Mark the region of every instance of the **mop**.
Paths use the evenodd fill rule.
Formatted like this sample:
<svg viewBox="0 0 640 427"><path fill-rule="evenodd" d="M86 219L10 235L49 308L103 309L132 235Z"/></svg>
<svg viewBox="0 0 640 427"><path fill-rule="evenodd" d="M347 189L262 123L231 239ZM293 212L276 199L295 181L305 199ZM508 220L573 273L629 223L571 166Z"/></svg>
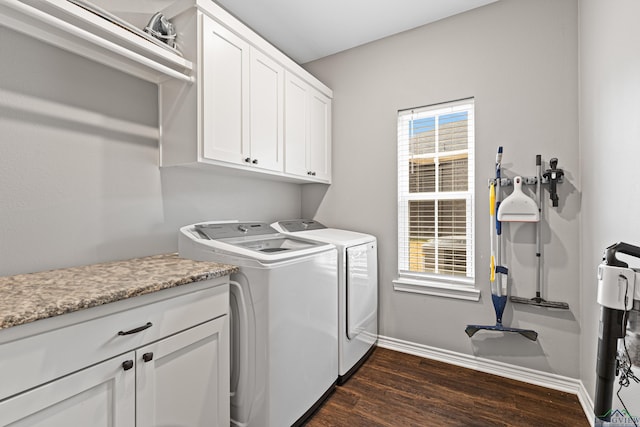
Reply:
<svg viewBox="0 0 640 427"><path fill-rule="evenodd" d="M502 323L502 317L507 301L507 292L508 268L501 265L501 223L496 220L496 211L501 203L495 199L499 198L501 185L501 162L503 149L500 145L496 158L496 180L490 184L490 215L491 247L492 251L491 258L491 271L490 275L491 285L492 301L496 317L496 325L468 325L465 329L466 334L471 337L480 330L504 332L515 332L533 341L537 340L537 331L506 327ZM493 241L495 235L496 241L496 254L493 253Z"/></svg>
<svg viewBox="0 0 640 427"><path fill-rule="evenodd" d="M510 301L514 303L526 304L544 307L560 309L569 309L569 305L564 302L559 302L547 301L541 297L542 277L541 250L541 229L542 215L541 168L541 155L537 155L536 158L537 178L536 189L536 195L538 206L539 217L540 221L536 225L536 258L537 262L536 277L536 296L530 299L514 296L510 296Z"/></svg>

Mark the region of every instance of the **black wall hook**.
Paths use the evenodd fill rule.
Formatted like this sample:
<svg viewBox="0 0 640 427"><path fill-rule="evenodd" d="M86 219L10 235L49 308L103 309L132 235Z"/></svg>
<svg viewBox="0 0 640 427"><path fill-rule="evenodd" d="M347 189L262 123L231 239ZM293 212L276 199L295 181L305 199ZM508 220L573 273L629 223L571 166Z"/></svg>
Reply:
<svg viewBox="0 0 640 427"><path fill-rule="evenodd" d="M557 168L558 160L557 158L553 158L549 160L550 168L546 170L543 176L549 183L550 198L552 201L552 207L558 207L559 198L557 194L557 184L560 179L564 176L564 171Z"/></svg>

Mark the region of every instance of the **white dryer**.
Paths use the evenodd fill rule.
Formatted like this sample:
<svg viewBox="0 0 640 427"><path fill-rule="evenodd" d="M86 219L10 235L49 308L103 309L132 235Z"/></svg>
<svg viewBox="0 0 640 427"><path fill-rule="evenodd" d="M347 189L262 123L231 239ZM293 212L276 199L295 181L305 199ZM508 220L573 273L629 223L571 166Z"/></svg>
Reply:
<svg viewBox="0 0 640 427"><path fill-rule="evenodd" d="M317 221L305 219L279 221L270 226L287 235L334 244L338 250L338 284L339 292L338 311L339 373L338 384L344 383L359 367L367 358L373 350L377 341L378 331L378 318L377 314L378 302L377 245L377 238L372 235L327 227Z"/></svg>
<svg viewBox="0 0 640 427"><path fill-rule="evenodd" d="M281 234L265 223L241 223L236 222L208 222L181 227L179 235L179 254L183 257L196 260L212 261L240 266L240 272L231 275L230 299L231 317L231 416L233 426L252 427L278 427L302 424L334 389L338 374L337 252L334 245Z"/></svg>

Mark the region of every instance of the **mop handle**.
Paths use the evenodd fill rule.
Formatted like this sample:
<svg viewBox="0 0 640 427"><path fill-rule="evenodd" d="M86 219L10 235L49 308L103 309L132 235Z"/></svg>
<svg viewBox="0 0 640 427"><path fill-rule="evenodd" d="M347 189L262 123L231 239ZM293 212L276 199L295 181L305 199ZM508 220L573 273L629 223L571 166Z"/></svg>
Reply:
<svg viewBox="0 0 640 427"><path fill-rule="evenodd" d="M503 150L503 146L499 146L496 156L496 170L495 191L496 195L495 212L496 214L500 204L499 197L500 199L501 181L501 163ZM497 219L497 215L495 215L496 241L496 247L495 266L494 270L496 273L499 267L501 269L500 273L502 274L501 251L502 253L501 244L501 222ZM502 298L503 294L502 283L504 279L501 275L496 286L497 296Z"/></svg>
<svg viewBox="0 0 640 427"><path fill-rule="evenodd" d="M490 199L489 203L490 217L490 243L491 247L490 266L490 279L491 283L495 282L495 249L494 245L495 235L495 200L496 196L495 189L495 182L490 182Z"/></svg>
<svg viewBox="0 0 640 427"><path fill-rule="evenodd" d="M542 177L541 168L541 155L536 155L537 182L536 185L536 195L538 206L539 220L536 224L536 260L537 264L536 275L536 297L541 298L542 276L541 251L542 204L542 198L541 183Z"/></svg>

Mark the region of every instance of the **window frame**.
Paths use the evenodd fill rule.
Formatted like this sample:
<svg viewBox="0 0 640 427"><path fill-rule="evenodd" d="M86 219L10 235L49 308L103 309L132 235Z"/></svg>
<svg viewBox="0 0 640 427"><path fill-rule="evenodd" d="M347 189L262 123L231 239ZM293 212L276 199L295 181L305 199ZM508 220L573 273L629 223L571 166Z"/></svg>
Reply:
<svg viewBox="0 0 640 427"><path fill-rule="evenodd" d="M397 192L398 234L397 238L398 248L398 279L393 281L395 291L400 291L449 297L478 301L481 293L475 286L476 266L475 257L475 98L467 98L459 100L398 111L397 121L397 171L398 185ZM410 201L434 199L434 221L437 229L438 207L438 200L464 200L467 206L465 214L467 219L466 238L471 242L466 249L467 271L466 276L457 276L446 274L409 271L409 224ZM467 149L439 153L439 122L435 129L435 148L433 154L423 155L427 158L433 158L435 167L435 186L433 192L412 193L409 186L410 135L408 122L431 117L438 117L463 111L467 112L468 140ZM437 178L440 173L438 169L442 159L452 158L461 154L466 154L467 162L468 183L466 191L452 191L440 192ZM438 265L436 260L436 271Z"/></svg>

